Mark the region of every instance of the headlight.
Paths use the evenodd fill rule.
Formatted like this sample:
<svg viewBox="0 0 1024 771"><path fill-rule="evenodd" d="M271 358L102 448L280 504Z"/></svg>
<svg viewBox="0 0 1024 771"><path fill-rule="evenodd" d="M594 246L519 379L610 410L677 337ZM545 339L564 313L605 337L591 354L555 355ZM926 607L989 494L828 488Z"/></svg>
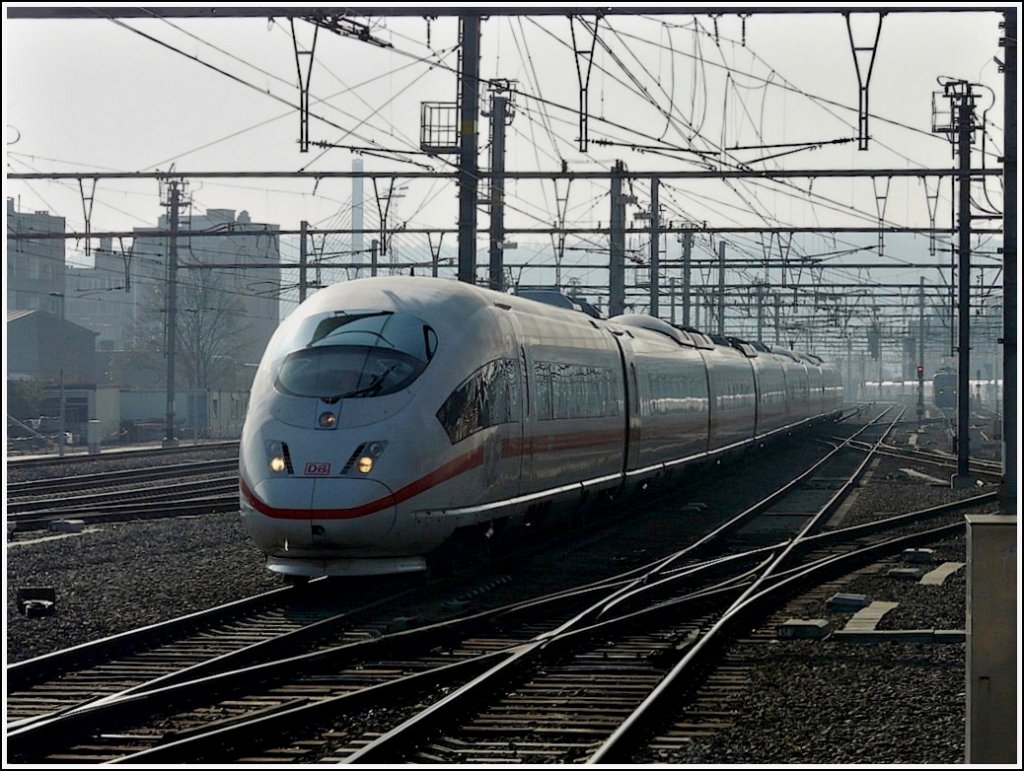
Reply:
<svg viewBox="0 0 1024 771"><path fill-rule="evenodd" d="M286 472L292 474L291 462L287 444L277 441L268 441L266 445L268 461L268 465L272 473L278 474Z"/></svg>
<svg viewBox="0 0 1024 771"><path fill-rule="evenodd" d="M352 470L356 471L360 474L367 474L371 472L377 460L383 452L388 442L380 441L373 441L361 444L351 456L342 473L345 474Z"/></svg>

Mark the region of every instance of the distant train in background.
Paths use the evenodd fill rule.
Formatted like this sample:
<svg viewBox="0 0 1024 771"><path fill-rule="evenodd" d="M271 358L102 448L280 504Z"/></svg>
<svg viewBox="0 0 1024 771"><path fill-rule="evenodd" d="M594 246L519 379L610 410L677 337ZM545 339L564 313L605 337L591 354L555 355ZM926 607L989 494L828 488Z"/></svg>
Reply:
<svg viewBox="0 0 1024 771"><path fill-rule="evenodd" d="M957 373L949 368L942 368L935 373L932 380L932 397L934 405L941 409L956 408L957 402Z"/></svg>
<svg viewBox="0 0 1024 771"><path fill-rule="evenodd" d="M877 380L868 380L863 385L860 398L867 400L892 401L912 404L917 402L918 380L884 380L880 388ZM932 378L924 380L924 401L940 409L956 409L957 373L949 368L941 368ZM970 379L971 397L987 407L996 408L1002 396L1002 379Z"/></svg>

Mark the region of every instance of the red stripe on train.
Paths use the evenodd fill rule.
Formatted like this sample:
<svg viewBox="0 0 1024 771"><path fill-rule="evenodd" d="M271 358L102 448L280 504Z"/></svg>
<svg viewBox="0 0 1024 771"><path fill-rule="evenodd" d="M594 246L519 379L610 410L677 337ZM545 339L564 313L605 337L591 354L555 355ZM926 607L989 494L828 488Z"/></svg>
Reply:
<svg viewBox="0 0 1024 771"><path fill-rule="evenodd" d="M269 517L279 519L352 519L370 515L419 495L440 484L483 464L484 451L481 447L458 457L391 494L365 504L351 508L313 509L279 508L271 506L258 498L244 481L240 478L240 491L247 501L259 512ZM532 437L532 450L526 450L521 439L517 438L504 440L502 448L503 457L580 449L602 443L623 442L624 436L623 431L617 429L612 431L578 432L569 434Z"/></svg>
<svg viewBox="0 0 1024 771"><path fill-rule="evenodd" d="M266 516L278 519L352 519L370 515L402 502L422 493L431 488L482 464L483 458L483 448L478 449L458 457L391 494L362 505L348 508L314 509L280 508L271 506L257 497L244 480L240 478L240 492L255 509Z"/></svg>

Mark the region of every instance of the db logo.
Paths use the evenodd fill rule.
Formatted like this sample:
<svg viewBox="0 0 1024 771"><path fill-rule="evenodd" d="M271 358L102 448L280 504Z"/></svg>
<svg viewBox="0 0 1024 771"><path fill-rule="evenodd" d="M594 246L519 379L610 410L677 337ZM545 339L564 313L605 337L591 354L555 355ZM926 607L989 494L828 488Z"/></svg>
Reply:
<svg viewBox="0 0 1024 771"><path fill-rule="evenodd" d="M331 464L323 462L314 462L305 464L305 475L329 475Z"/></svg>

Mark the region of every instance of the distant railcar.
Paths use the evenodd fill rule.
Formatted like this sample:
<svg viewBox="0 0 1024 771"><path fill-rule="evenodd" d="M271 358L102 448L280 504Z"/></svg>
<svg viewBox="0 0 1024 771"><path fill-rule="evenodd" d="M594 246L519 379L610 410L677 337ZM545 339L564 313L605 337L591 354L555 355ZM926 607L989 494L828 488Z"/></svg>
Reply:
<svg viewBox="0 0 1024 771"><path fill-rule="evenodd" d="M933 402L936 407L942 409L956 408L957 402L957 374L951 370L943 369L935 373L932 384Z"/></svg>

